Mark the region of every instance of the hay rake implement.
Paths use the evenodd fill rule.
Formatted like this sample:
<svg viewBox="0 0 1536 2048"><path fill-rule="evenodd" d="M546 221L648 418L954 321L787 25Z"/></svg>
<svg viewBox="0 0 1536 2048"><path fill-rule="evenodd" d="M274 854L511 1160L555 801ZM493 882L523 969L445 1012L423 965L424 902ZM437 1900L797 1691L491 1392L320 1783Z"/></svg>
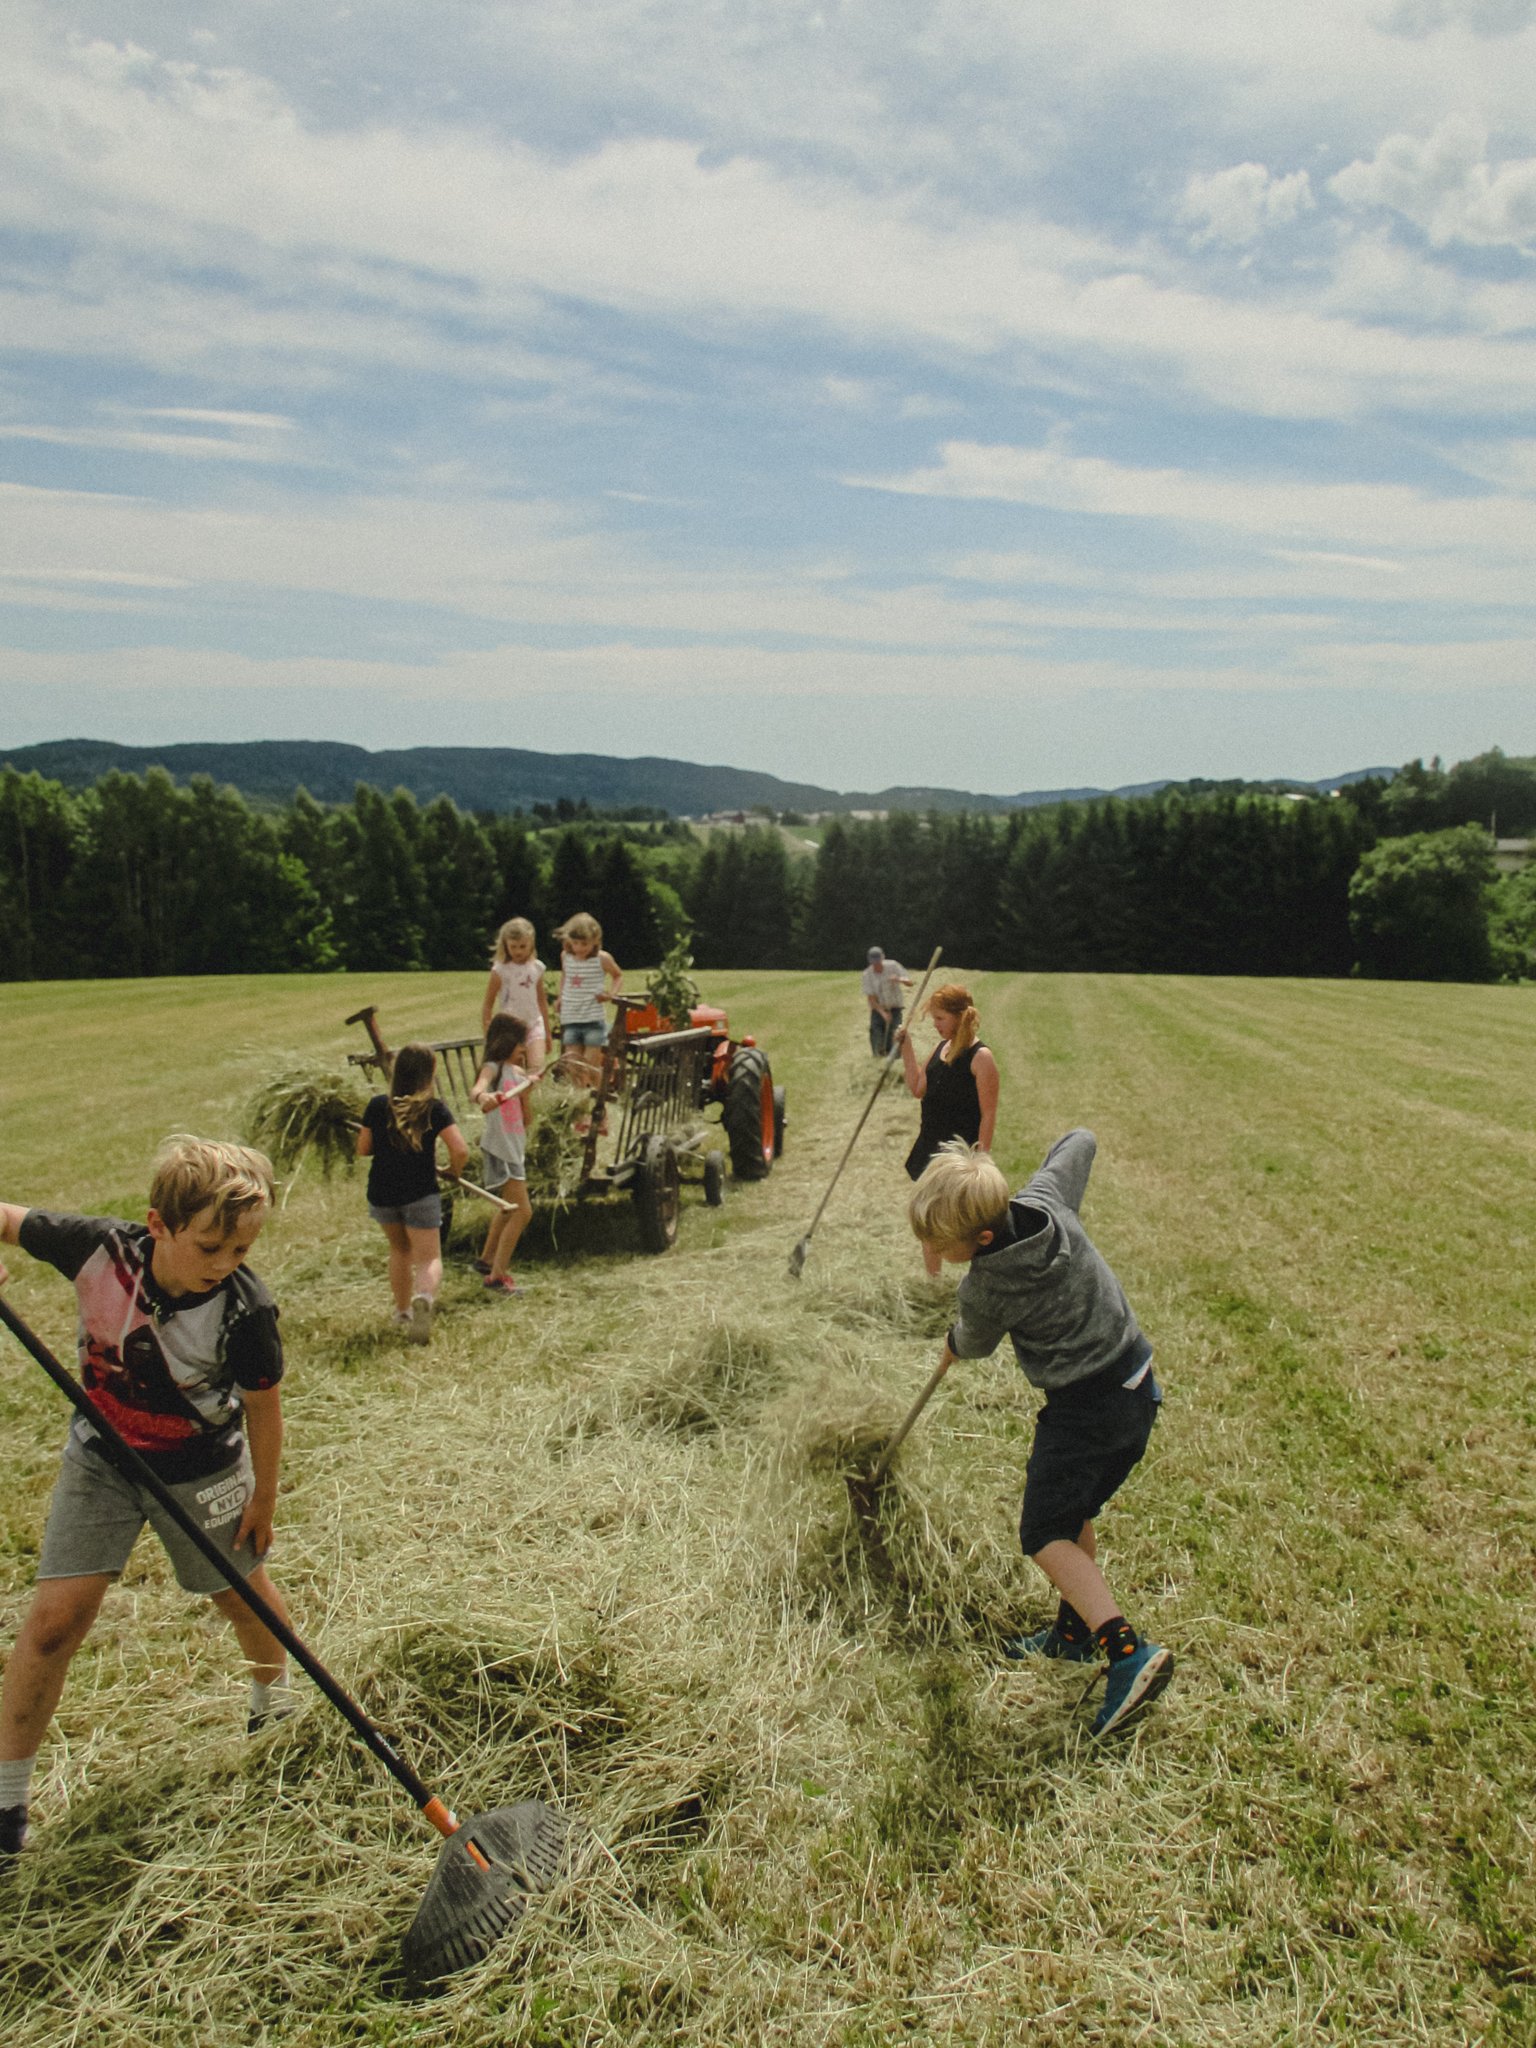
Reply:
<svg viewBox="0 0 1536 2048"><path fill-rule="evenodd" d="M602 1065L569 1194L577 1200L627 1192L634 1202L644 1250L665 1253L676 1241L684 1179L700 1181L709 1207L724 1203L726 1154L737 1182L759 1181L769 1173L783 1148L786 1091L774 1085L767 1053L751 1038L731 1039L725 1011L703 1006L693 1009L687 1027L666 1030L651 1003L621 996L614 1000L615 1020L604 1046L592 1054ZM439 1089L463 1118L473 1109L470 1092L481 1059L480 1038L428 1040L437 1057ZM366 1030L372 1050L348 1054L350 1064L387 1078L394 1056L381 1031L376 1006L368 1006L344 1020ZM718 1106L725 1148L712 1147L705 1111Z"/></svg>

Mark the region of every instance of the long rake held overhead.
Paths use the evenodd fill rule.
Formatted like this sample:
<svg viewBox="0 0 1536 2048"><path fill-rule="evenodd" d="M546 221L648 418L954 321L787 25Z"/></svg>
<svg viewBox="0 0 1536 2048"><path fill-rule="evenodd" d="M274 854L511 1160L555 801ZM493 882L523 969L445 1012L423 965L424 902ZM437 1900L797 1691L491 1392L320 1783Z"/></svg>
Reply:
<svg viewBox="0 0 1536 2048"><path fill-rule="evenodd" d="M554 1882L565 1862L569 1824L557 1810L537 1801L492 1810L460 1823L273 1607L248 1584L186 1512L161 1479L127 1443L39 1337L0 1296L0 1320L98 1434L105 1451L124 1476L147 1491L312 1680L374 1756L410 1795L424 1816L445 1838L434 1873L401 1948L407 1973L422 1983L482 1961L495 1940L519 1919L529 1897Z"/></svg>

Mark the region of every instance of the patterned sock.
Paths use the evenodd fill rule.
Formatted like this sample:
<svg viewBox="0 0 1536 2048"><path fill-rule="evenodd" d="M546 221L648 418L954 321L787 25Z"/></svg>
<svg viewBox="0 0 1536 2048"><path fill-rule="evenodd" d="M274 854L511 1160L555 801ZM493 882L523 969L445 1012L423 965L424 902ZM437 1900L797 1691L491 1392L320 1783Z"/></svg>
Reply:
<svg viewBox="0 0 1536 2048"><path fill-rule="evenodd" d="M1124 1617L1117 1614L1108 1619L1094 1631L1094 1640L1113 1664L1133 1656L1140 1645L1140 1638Z"/></svg>
<svg viewBox="0 0 1536 2048"><path fill-rule="evenodd" d="M1089 1641L1090 1632L1086 1624L1078 1613L1066 1600L1061 1599L1054 1625L1058 1635L1064 1640L1074 1645Z"/></svg>
<svg viewBox="0 0 1536 2048"><path fill-rule="evenodd" d="M0 1811L20 1807L25 1808L29 1805L30 1786L37 1761L37 1753L27 1758L0 1762Z"/></svg>

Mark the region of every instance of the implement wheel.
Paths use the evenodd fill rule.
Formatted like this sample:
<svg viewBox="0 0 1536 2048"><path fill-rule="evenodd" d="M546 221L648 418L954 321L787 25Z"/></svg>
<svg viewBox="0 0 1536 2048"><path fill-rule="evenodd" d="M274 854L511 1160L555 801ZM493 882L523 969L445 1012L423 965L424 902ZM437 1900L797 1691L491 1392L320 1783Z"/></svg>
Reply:
<svg viewBox="0 0 1536 2048"><path fill-rule="evenodd" d="M710 1150L704 1156L703 1181L704 1198L707 1205L713 1207L723 1206L725 1196L725 1159L723 1153L717 1150Z"/></svg>
<svg viewBox="0 0 1536 2048"><path fill-rule="evenodd" d="M784 1085L777 1085L772 1090L774 1128L774 1159L782 1157L784 1150L784 1130L786 1118L786 1091Z"/></svg>
<svg viewBox="0 0 1536 2048"><path fill-rule="evenodd" d="M637 1211L642 1245L647 1252L657 1255L666 1251L676 1242L680 1203L681 1177L677 1153L669 1140L652 1132L644 1138L633 1184L633 1195Z"/></svg>
<svg viewBox="0 0 1536 2048"><path fill-rule="evenodd" d="M770 1172L775 1154L775 1107L771 1071L767 1055L758 1047L740 1047L731 1060L721 1120L730 1151L732 1171L739 1180L761 1180Z"/></svg>

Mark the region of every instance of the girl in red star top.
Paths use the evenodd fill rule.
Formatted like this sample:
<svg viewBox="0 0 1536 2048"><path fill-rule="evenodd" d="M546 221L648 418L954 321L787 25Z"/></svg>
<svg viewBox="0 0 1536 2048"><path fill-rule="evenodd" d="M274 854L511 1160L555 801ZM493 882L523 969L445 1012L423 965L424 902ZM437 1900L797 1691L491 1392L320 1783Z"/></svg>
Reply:
<svg viewBox="0 0 1536 2048"><path fill-rule="evenodd" d="M482 1032L487 1032L495 1015L505 1013L518 1018L526 1028L526 1068L535 1076L542 1072L552 1035L545 986L546 964L535 956L535 930L527 919L518 917L503 923L497 934L490 975L482 1003Z"/></svg>
<svg viewBox="0 0 1536 2048"><path fill-rule="evenodd" d="M494 1212L477 1265L486 1275L483 1286L495 1296L513 1296L522 1292L508 1271L510 1259L532 1214L526 1183L526 1122L523 1097L537 1077L528 1072L525 1062L527 1035L521 1019L505 1012L492 1018L485 1037L483 1063L471 1090L472 1098L485 1113L485 1127L480 1146L487 1186L511 1207Z"/></svg>
<svg viewBox="0 0 1536 2048"><path fill-rule="evenodd" d="M931 996L926 1007L938 1034L938 1043L924 1066L920 1067L905 1029L897 1032L908 1090L921 1102L919 1135L905 1163L908 1176L916 1182L945 1141L958 1138L988 1154L991 1150L1000 1090L1000 1074L993 1054L979 1038L979 1018L968 989L958 984L945 984ZM922 1251L929 1278L937 1278L943 1269L938 1249L923 1240Z"/></svg>
<svg viewBox="0 0 1536 2048"><path fill-rule="evenodd" d="M154 1162L146 1224L0 1204L0 1239L54 1266L74 1283L78 1304L80 1377L93 1402L231 1564L284 1620L287 1611L262 1562L272 1542L282 1435L279 1387L284 1362L274 1299L244 1264L270 1210L273 1188L270 1163L250 1148L180 1135L167 1140ZM290 1712L284 1649L153 1497L108 1461L99 1432L82 1415L71 1426L41 1545L34 1598L8 1660L0 1703L0 1859L20 1852L26 1836L30 1785L41 1742L63 1692L68 1669L147 1521L153 1526L185 1591L206 1596L231 1623L251 1671L250 1734Z"/></svg>
<svg viewBox="0 0 1536 2048"><path fill-rule="evenodd" d="M442 1278L441 1231L442 1211L436 1163L436 1144L440 1138L448 1155L451 1175L457 1179L468 1162L468 1149L451 1109L435 1094L436 1056L431 1047L413 1042L395 1053L388 1094L373 1095L365 1109L356 1147L358 1156L370 1159L367 1198L371 1215L384 1231L389 1247L389 1277L394 1306L392 1320L417 1344L429 1343L435 1300Z"/></svg>

